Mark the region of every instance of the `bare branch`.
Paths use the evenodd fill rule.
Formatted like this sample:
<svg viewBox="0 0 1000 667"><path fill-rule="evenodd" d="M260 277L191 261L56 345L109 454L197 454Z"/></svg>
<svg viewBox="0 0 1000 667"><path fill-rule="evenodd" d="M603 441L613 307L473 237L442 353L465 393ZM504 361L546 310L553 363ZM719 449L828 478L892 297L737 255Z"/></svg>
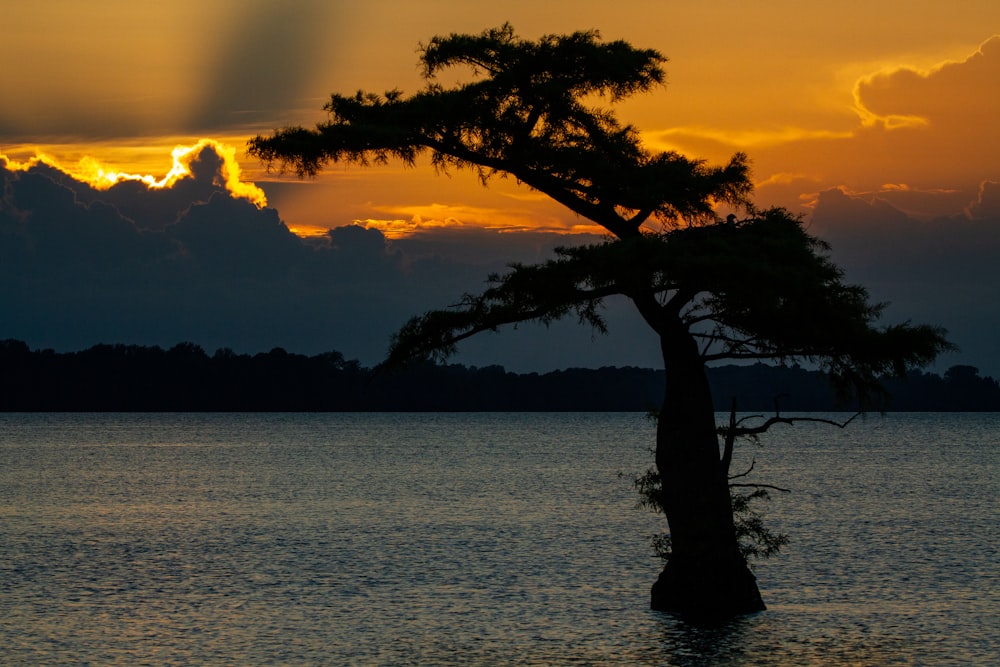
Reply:
<svg viewBox="0 0 1000 667"><path fill-rule="evenodd" d="M791 493L791 490L773 485L753 483L730 483L729 488L761 488L774 490L785 493Z"/></svg>
<svg viewBox="0 0 1000 667"><path fill-rule="evenodd" d="M755 459L752 459L751 463L749 467L745 472L735 475L729 476L728 478L729 480L745 477L749 475L754 468L755 464Z"/></svg>
<svg viewBox="0 0 1000 667"><path fill-rule="evenodd" d="M746 415L742 417L737 421L737 425L741 424L752 419L762 419L765 417L761 414L755 414L751 415Z"/></svg>
<svg viewBox="0 0 1000 667"><path fill-rule="evenodd" d="M782 424L793 425L800 422L807 422L828 424L842 429L846 427L862 413L858 412L845 421L841 422L829 419L816 417L782 417L777 415L766 420L762 425L755 427L736 427L736 435L740 436L747 435L758 435L766 432L773 426L777 424Z"/></svg>

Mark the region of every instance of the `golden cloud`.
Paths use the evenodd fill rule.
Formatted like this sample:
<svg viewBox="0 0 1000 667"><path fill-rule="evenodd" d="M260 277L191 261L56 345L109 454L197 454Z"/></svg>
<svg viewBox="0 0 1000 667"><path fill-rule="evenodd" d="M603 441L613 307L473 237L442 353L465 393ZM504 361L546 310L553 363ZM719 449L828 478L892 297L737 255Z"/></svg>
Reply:
<svg viewBox="0 0 1000 667"><path fill-rule="evenodd" d="M594 224L574 224L557 217L541 216L538 210L483 207L471 205L432 203L374 207L378 212L389 213L391 217L360 219L352 222L383 232L387 238L397 238L435 229L447 228L452 229L465 227L491 230L501 233L529 231L536 232L545 231L563 234L584 233L602 233L604 229Z"/></svg>
<svg viewBox="0 0 1000 667"><path fill-rule="evenodd" d="M98 159L88 155L77 158L74 163L67 164L62 160L41 149L34 149L34 155L23 160L16 160L0 154L0 158L7 169L25 171L40 164L54 168L98 190L106 190L119 183L130 181L140 182L150 189L172 188L179 180L192 177L192 163L199 159L205 148L212 149L221 161L217 185L224 187L234 197L246 199L261 208L267 205L266 194L253 183L244 181L234 147L213 139L201 139L192 145L178 145L172 151L172 165L165 175L158 178L152 175L120 171L108 166Z"/></svg>
<svg viewBox="0 0 1000 667"><path fill-rule="evenodd" d="M676 150L683 153L683 147L696 143L703 144L707 142L730 147L738 146L744 149L751 149L818 139L837 139L850 137L852 133L823 130L814 130L798 127L765 128L744 130L698 126L687 126L663 130L646 132L642 134L643 143L651 150Z"/></svg>
<svg viewBox="0 0 1000 667"><path fill-rule="evenodd" d="M982 44L979 49L962 61L944 61L926 69L903 66L882 69L859 78L853 89L854 107L864 126L880 125L887 129L928 126L933 123L950 124L969 121L995 124L1000 107L1000 36L996 34Z"/></svg>

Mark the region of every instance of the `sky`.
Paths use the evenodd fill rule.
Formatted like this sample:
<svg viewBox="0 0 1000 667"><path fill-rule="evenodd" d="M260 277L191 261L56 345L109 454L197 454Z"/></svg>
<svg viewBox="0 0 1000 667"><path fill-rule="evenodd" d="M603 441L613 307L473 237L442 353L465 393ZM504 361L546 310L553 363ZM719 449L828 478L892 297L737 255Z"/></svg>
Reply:
<svg viewBox="0 0 1000 667"><path fill-rule="evenodd" d="M483 189L471 174L437 175L427 166L333 167L310 181L270 172L246 154L246 140L279 127L320 122L330 92L419 90L418 47L437 34L481 31L509 21L523 38L591 29L667 55L667 84L615 106L619 118L637 127L650 150L672 150L718 163L740 150L751 156L757 206L781 205L803 215L811 232L827 240L850 281L866 285L875 300L888 302L886 322L909 320L944 326L961 350L943 356L938 369L962 362L1000 378L1000 13L996 1L808 3L779 1L463 2L218 0L214 3L47 0L29 3L4 0L0 37L0 336L65 351L102 343L173 345L180 341L250 353L278 347L309 354L335 349L368 365L380 361L392 332L412 314L449 305L508 262L543 260L555 246L597 240L598 230L537 193L500 180ZM523 327L467 341L455 361L525 371L582 366L659 365L657 343L624 302L610 302L610 335L598 336L571 323Z"/></svg>

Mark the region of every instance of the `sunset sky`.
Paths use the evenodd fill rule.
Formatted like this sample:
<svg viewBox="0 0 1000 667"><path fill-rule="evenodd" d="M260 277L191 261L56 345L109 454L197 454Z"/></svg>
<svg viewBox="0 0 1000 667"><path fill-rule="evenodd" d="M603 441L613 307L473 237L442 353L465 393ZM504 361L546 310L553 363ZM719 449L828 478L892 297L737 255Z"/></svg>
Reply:
<svg viewBox="0 0 1000 667"><path fill-rule="evenodd" d="M834 257L879 300L892 301L887 316L944 325L962 349L942 364L967 363L1000 378L1000 106L1000 4L992 0L942 2L605 2L309 1L226 0L169 2L44 0L4 3L0 34L0 155L6 156L0 214L1 336L65 350L107 341L167 345L183 340L251 352L276 346L309 353L335 348L368 364L379 360L390 332L410 314L446 305L508 259L538 260L554 245L582 240L565 234L597 231L538 194L500 180L487 191L470 174L435 175L432 169L333 167L313 181L267 173L244 152L247 138L286 125L316 123L329 92L420 88L417 47L436 34L479 31L509 21L523 38L595 28L605 37L657 49L667 56L667 85L615 107L621 119L638 127L649 149L671 149L719 163L738 150L750 154L758 205L782 205L805 215L813 232L832 242ZM657 363L655 346L628 313L611 303L612 335L599 342L569 326L494 336L469 344L457 361L503 364L513 369ZM173 265L158 274L147 268L180 249L199 262L196 275ZM251 291L241 271L260 280L250 260L275 268L281 280ZM137 183L106 190L119 173L145 176L158 192ZM75 193L58 207L50 185ZM113 204L117 213L99 213L92 200Z"/></svg>

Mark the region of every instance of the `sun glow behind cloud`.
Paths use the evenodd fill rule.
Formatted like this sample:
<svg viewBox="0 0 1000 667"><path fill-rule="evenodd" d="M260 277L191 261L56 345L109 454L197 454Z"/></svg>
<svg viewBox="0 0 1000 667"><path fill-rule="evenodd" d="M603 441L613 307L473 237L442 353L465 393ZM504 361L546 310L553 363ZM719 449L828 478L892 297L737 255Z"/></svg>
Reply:
<svg viewBox="0 0 1000 667"><path fill-rule="evenodd" d="M68 165L61 160L42 150L36 150L35 155L25 160L15 160L2 155L0 157L8 170L26 171L40 164L54 168L97 190L106 190L119 183L131 181L144 183L148 189L160 189L171 188L180 180L192 177L192 162L198 160L206 148L212 149L221 161L218 185L224 187L234 197L247 199L261 209L268 204L265 192L253 183L242 180L242 173L236 157L236 148L212 139L201 139L192 145L178 145L172 151L172 165L165 175L159 178L149 174L141 174L121 171L108 167L98 159L87 155Z"/></svg>
<svg viewBox="0 0 1000 667"><path fill-rule="evenodd" d="M976 51L962 58L946 58L924 67L894 64L882 65L857 78L852 91L854 111L866 127L880 125L888 129L926 126L934 122L930 115L940 115L951 106L975 105L979 103L996 104L996 87L979 88L967 85L965 92L975 92L975 99L953 100L951 96L928 94L930 81L935 78L954 83L962 81L963 77L973 76L984 67L989 67L986 61L995 58L1000 46L1000 35L993 35L979 45ZM900 109L910 107L911 112L902 114Z"/></svg>

